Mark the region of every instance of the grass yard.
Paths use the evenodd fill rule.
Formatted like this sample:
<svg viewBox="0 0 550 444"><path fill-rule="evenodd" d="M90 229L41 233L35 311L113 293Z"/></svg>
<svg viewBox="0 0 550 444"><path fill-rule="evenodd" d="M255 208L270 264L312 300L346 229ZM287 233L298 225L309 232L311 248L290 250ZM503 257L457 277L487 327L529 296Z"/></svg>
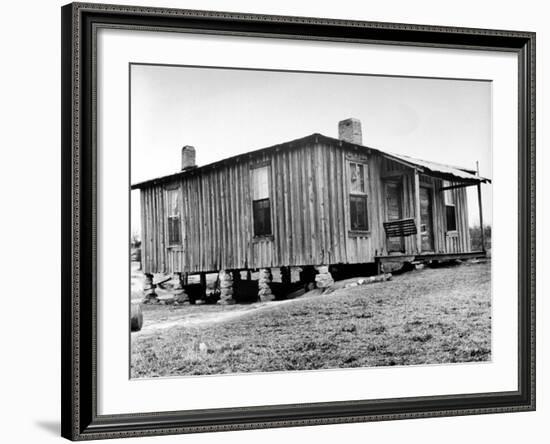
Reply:
<svg viewBox="0 0 550 444"><path fill-rule="evenodd" d="M247 306L184 306L171 309L167 306L144 306L144 331L132 334L132 378L149 377L340 368L451 363L489 360L491 347L491 296L490 263L470 263L442 268L417 270L394 277L391 281L338 290L330 294L302 297L294 300Z"/></svg>

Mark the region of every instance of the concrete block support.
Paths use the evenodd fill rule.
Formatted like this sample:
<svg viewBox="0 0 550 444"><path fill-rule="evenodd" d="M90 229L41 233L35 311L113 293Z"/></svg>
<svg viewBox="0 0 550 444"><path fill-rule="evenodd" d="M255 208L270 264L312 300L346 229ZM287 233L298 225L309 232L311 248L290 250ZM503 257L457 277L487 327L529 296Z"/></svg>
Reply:
<svg viewBox="0 0 550 444"><path fill-rule="evenodd" d="M233 278L232 273L226 270L222 270L219 274L220 288L220 299L217 303L223 305L233 304L236 302L233 298Z"/></svg>
<svg viewBox="0 0 550 444"><path fill-rule="evenodd" d="M267 268L260 270L259 274L258 289L258 293L259 299L263 302L267 302L271 301L275 299L275 297L272 293L270 285L272 281L272 277L271 270Z"/></svg>
<svg viewBox="0 0 550 444"><path fill-rule="evenodd" d="M317 273L315 280L317 288L322 289L326 289L330 287L335 283L330 272L328 266L323 265L316 267Z"/></svg>
<svg viewBox="0 0 550 444"><path fill-rule="evenodd" d="M147 273L146 272L143 289L144 296L143 303L158 303L158 297L155 291L156 286L153 282L153 274Z"/></svg>
<svg viewBox="0 0 550 444"><path fill-rule="evenodd" d="M184 288L186 277L183 273L176 273L176 282L174 286L174 291L173 291L175 303L176 302L179 304L189 303L189 298Z"/></svg>

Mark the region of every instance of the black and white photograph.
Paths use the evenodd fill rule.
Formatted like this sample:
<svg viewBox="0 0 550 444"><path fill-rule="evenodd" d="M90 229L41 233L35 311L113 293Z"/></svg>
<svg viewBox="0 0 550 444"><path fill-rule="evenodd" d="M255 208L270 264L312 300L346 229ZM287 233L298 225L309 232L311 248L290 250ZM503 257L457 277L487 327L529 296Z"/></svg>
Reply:
<svg viewBox="0 0 550 444"><path fill-rule="evenodd" d="M159 444L371 444L538 444L547 441L550 418L550 386L540 379L550 368L549 260L550 135L546 123L550 101L545 72L550 65L550 10L545 3L466 0L451 5L435 0L391 0L386 2L289 0L132 0L102 1L33 0L3 3L2 138L2 319L2 443L58 444L63 441Z"/></svg>
<svg viewBox="0 0 550 444"><path fill-rule="evenodd" d="M131 63L130 68L130 239L129 243L131 340L130 378L140 378L446 364L461 365L491 361L492 81L476 79L457 79Z"/></svg>

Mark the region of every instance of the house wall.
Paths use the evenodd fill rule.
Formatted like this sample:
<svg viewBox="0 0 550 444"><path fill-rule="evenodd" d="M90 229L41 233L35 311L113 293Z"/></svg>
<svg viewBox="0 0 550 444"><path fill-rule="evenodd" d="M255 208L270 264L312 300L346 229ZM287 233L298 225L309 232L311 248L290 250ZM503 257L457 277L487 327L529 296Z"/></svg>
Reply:
<svg viewBox="0 0 550 444"><path fill-rule="evenodd" d="M152 273L193 272L270 267L373 262L376 256L387 254L385 235L382 224L385 219L382 175L398 174L402 176L404 193L404 217L414 217L414 189L411 169L373 154L346 149L338 145L312 142L305 145L278 149L224 164L215 169L199 170L193 175L186 175L166 184L150 186L141 190L142 224L142 258L144 271ZM349 215L348 165L350 161L367 161L368 168L369 232L351 232ZM269 164L272 237L253 238L251 182L251 167ZM442 193L434 193L434 241L437 252L469 251L469 234L465 208L466 194L464 189L456 189L459 236L455 239L446 239L443 230L445 219ZM166 189L175 187L181 189L182 205L182 246L167 246ZM416 236L405 238L406 253L416 253ZM441 180L426 178L437 190L441 185Z"/></svg>

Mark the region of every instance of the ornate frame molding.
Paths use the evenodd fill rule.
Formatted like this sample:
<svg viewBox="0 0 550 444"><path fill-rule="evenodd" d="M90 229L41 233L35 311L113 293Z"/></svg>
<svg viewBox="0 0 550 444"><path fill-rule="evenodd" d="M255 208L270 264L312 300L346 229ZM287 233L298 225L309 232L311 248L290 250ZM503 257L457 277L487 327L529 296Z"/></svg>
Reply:
<svg viewBox="0 0 550 444"><path fill-rule="evenodd" d="M523 411L535 410L535 33L526 32L341 20L306 17L295 17L79 3L73 3L62 7L62 350L62 436L72 440L80 440L326 424ZM97 412L97 399L95 362L96 342L96 210L95 117L95 36L98 27L180 32L200 32L275 38L307 39L517 52L520 67L519 78L519 215L519 390L515 392L360 401L222 409L99 416Z"/></svg>

